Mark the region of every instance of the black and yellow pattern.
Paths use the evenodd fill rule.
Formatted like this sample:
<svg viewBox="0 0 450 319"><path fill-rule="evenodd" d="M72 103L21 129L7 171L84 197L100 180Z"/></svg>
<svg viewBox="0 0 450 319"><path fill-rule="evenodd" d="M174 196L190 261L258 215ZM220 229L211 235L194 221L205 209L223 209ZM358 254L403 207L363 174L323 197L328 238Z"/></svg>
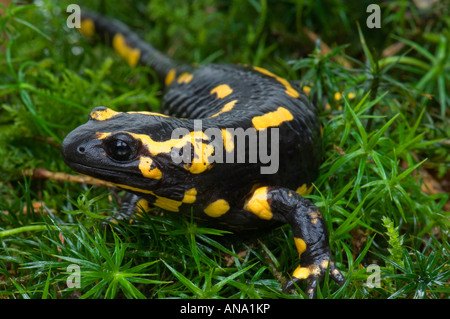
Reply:
<svg viewBox="0 0 450 319"><path fill-rule="evenodd" d="M292 288L294 281L306 279L308 283L307 292L312 298L318 281L328 269L331 277L341 284L344 280L331 258L326 227L319 210L301 196L311 191L313 182L317 175L321 157L321 136L316 111L305 95L288 81L260 67L225 65L206 65L195 68L178 64L143 41L124 24L89 12L83 12L81 32L88 36L96 35L109 44L133 67L139 63L151 67L166 88L163 103L163 113L145 112L117 112L105 107L97 107L91 113L88 122L72 131L64 140L62 150L66 163L79 172L110 182L138 196L135 200L139 206L153 205L169 211L190 214L192 207L198 217L235 230L259 229L289 223L292 227L296 246L300 257L300 264L286 288ZM247 153L244 162L217 162L210 159L219 152L236 159L237 142L226 128L254 129L258 136L274 128L279 129L279 168L275 174L262 174L260 168L265 164L258 160L249 162ZM187 146L191 151L192 163L174 162L174 154L181 157ZM217 149L210 142L215 138L223 139L223 149ZM211 136L206 133L208 128L217 128L222 136ZM189 134L173 137L173 130L183 128ZM196 126L195 121L201 119L202 129ZM244 151L248 152L250 142L246 143ZM271 144L267 142L268 154Z"/></svg>

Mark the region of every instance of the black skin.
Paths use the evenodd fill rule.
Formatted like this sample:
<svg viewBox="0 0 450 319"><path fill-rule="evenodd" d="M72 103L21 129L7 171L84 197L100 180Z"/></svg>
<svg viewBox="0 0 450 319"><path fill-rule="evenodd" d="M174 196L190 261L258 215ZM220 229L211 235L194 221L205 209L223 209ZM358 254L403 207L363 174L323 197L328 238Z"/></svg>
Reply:
<svg viewBox="0 0 450 319"><path fill-rule="evenodd" d="M171 69L176 70L177 77L185 71L193 75L187 83L176 79L166 88L163 103L163 113L172 117L131 113L121 113L105 120L95 119L95 112L106 110L102 106L94 109L87 123L77 128L66 137L61 148L65 162L76 171L104 180L134 188L124 215L128 215L139 197L156 204L159 197L180 202L179 213L190 215L192 208L198 218L214 223L218 227L229 228L237 232L245 230L270 228L287 223L291 225L294 237L303 241L306 247L301 253L300 266L310 269L316 268L307 277L307 293L310 298L314 298L318 282L328 270L332 279L342 285L345 280L332 261L325 222L315 206L293 190L304 184L311 185L317 176L321 158L321 136L316 111L304 94L296 89L297 97L287 93L287 86L273 75L250 67L226 65L210 65L193 68L184 65L180 66L145 42L121 23L83 10L82 19L93 20L97 34L106 42L110 42L115 34L123 34L129 47L139 49L141 53L139 62L154 69L162 83ZM174 163L168 153L149 154L142 141L134 138L131 134L145 135L157 142L169 141L174 129L182 127L194 132L194 119L202 119L202 130L209 128L253 128L252 118L276 111L281 105L294 117L279 124L279 170L273 174L261 174L260 169L266 163L215 163L201 174L193 174L180 164ZM266 200L272 214L270 220L262 219L244 207L256 188L266 186L268 190ZM158 168L162 173L162 179L145 178L138 167L141 156L151 157L153 161L151 168ZM226 200L229 205L228 211L219 217L210 217L203 212L207 205L219 199ZM222 84L227 84L233 92L222 99L210 91ZM181 203L185 192L193 188L197 191L195 203ZM237 99L232 110L213 117L226 104ZM285 290L291 290L300 279L294 277L285 284ZM99 138L99 133L112 133L108 138ZM246 143L246 153L250 146Z"/></svg>

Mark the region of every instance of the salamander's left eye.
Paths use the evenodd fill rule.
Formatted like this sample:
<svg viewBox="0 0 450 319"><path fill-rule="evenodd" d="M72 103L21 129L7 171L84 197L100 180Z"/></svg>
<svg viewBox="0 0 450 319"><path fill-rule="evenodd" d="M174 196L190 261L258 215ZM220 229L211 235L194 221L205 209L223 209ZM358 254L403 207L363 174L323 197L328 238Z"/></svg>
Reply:
<svg viewBox="0 0 450 319"><path fill-rule="evenodd" d="M105 150L109 156L115 160L120 161L128 161L134 158L136 154L137 148L137 144L136 140L129 135L124 133L113 136L106 141Z"/></svg>

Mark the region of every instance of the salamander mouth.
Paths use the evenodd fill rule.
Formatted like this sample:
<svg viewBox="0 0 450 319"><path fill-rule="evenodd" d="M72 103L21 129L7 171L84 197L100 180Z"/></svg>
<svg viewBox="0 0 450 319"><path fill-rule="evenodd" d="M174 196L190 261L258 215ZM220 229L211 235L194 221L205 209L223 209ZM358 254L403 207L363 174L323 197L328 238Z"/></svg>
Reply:
<svg viewBox="0 0 450 319"><path fill-rule="evenodd" d="M146 189L150 186L154 187L158 182L158 181L146 178L137 172L123 169L110 168L106 169L98 166L88 165L76 162L71 162L66 164L77 172L100 180L117 184Z"/></svg>

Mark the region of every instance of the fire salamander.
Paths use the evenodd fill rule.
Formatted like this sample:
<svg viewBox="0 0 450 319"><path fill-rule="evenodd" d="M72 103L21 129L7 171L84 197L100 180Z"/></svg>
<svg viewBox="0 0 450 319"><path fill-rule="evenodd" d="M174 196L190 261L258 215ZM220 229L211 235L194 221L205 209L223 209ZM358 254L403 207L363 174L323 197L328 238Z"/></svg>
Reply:
<svg viewBox="0 0 450 319"><path fill-rule="evenodd" d="M296 287L294 283L305 279L307 283L307 295L313 299L319 281L328 270L330 277L341 285L345 280L333 261L330 251L328 236L324 219L317 207L301 196L311 191L321 161L321 133L316 111L305 95L288 81L261 67L215 64L193 67L176 63L142 40L123 23L83 10L81 18L81 32L88 36L96 35L109 44L133 67L139 63L153 69L166 91L163 100L163 113L145 112L118 112L106 107L97 107L92 110L88 121L68 134L62 145L62 152L65 162L75 171L110 182L134 195L134 203L147 207L153 205L168 211L190 214L213 223L218 227L239 231L279 226L288 223L292 228L296 247L301 261L284 288L289 291Z"/></svg>

